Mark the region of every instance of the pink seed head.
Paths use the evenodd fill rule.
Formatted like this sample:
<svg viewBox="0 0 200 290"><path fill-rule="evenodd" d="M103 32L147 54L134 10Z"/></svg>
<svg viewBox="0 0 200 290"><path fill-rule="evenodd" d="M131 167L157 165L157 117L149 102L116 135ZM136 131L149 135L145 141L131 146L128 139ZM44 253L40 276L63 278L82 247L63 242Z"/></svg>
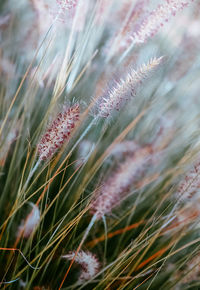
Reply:
<svg viewBox="0 0 200 290"><path fill-rule="evenodd" d="M147 39L153 37L159 30L164 24L166 22L172 17L170 16L175 16L177 12L181 10L189 4L189 2L194 1L192 0L185 1L183 0L166 0L164 4L162 5L158 5L157 8L152 11L143 21L136 32L135 31L131 37L130 37L135 44L139 43L143 43L147 41Z"/></svg>
<svg viewBox="0 0 200 290"><path fill-rule="evenodd" d="M49 127L46 132L41 139L37 147L38 152L40 161L41 160L45 160L51 158L55 153L58 149L60 149L64 142L69 139L70 136L72 132L75 127L76 122L79 120L80 110L79 106L80 105L76 104L71 107L67 108L65 107L63 111L58 114L57 117Z"/></svg>
<svg viewBox="0 0 200 290"><path fill-rule="evenodd" d="M116 83L113 88L108 91L106 95L99 98L97 106L98 108L99 116L105 118L109 117L112 113L115 110L119 111L125 104L130 98L136 96L137 91L138 87L140 87L143 82L149 75L161 62L163 58L164 57L159 57L161 58L154 58L150 59L148 63L143 65L139 67L136 71L133 69L126 75L124 79L120 79L120 81Z"/></svg>
<svg viewBox="0 0 200 290"><path fill-rule="evenodd" d="M79 264L80 264L82 270L80 275L79 280L80 283L91 279L99 272L100 264L96 256L90 252L88 250L87 252L83 251L79 251L76 257L75 258L75 262ZM71 252L68 254L61 257L66 259L71 260L74 258L75 254L75 252Z"/></svg>
<svg viewBox="0 0 200 290"><path fill-rule="evenodd" d="M91 213L96 215L98 220L103 217L103 216L112 212L112 209L119 205L122 199L127 196L131 189L145 174L149 166L152 162L152 154L153 154L151 146L146 146L138 149L132 156L128 156L124 162L120 165L114 173L110 175L96 192L95 196L91 204Z"/></svg>
<svg viewBox="0 0 200 290"><path fill-rule="evenodd" d="M110 150L110 155L115 157L117 159L122 159L124 157L131 155L139 149L139 145L138 143L133 141L126 140L119 143L116 143L114 147Z"/></svg>
<svg viewBox="0 0 200 290"><path fill-rule="evenodd" d="M78 0L56 0L57 3L59 7L63 10L69 10L76 7L78 3Z"/></svg>
<svg viewBox="0 0 200 290"><path fill-rule="evenodd" d="M181 199L184 201L188 201L188 199L190 199L198 193L200 188L200 180L199 176L200 172L200 161L199 161L195 163L192 168L180 183L179 183L177 191L177 196L182 198Z"/></svg>

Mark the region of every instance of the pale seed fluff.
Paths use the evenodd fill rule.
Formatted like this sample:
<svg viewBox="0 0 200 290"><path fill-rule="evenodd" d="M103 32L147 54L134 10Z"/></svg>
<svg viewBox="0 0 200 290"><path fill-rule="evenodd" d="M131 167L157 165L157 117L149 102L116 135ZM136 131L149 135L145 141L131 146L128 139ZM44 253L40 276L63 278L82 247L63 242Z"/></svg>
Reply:
<svg viewBox="0 0 200 290"><path fill-rule="evenodd" d="M194 0L183 1L185 0L167 0L163 2L165 3L161 5L160 5L149 14L143 21L136 32L134 32L132 36L130 38L134 44L146 42L148 38L150 38L154 36L164 24L166 22L179 11L189 4L189 2L191 2Z"/></svg>
<svg viewBox="0 0 200 290"><path fill-rule="evenodd" d="M187 204L187 205L176 212L176 216L172 221L169 226L164 232L166 234L170 234L170 235L179 230L185 229L191 226L192 226L193 229L199 228L199 222L198 222L200 214L200 207L198 204L200 201L200 199L198 202L192 203Z"/></svg>
<svg viewBox="0 0 200 290"><path fill-rule="evenodd" d="M100 187L96 190L95 195L91 203L90 212L96 215L97 219L103 218L102 217L107 214L110 214L115 207L120 204L123 198L127 196L133 186L143 178L147 171L147 170L152 162L153 154L151 145L147 145L138 149L132 156L128 156L114 172L104 181Z"/></svg>
<svg viewBox="0 0 200 290"><path fill-rule="evenodd" d="M151 73L161 62L163 58L164 57L159 57L161 58L154 58L150 59L147 63L140 66L137 70L131 69L129 73L125 76L125 78L120 79L105 95L99 98L98 103L98 113L100 117L106 118L110 116L114 110L115 110L119 111L125 104L130 98L136 96L137 90L138 88L143 82Z"/></svg>
<svg viewBox="0 0 200 290"><path fill-rule="evenodd" d="M60 112L42 137L37 147L39 158L41 160L45 160L51 158L55 153L58 149L60 149L64 142L69 139L70 136L75 127L76 123L79 120L80 110L79 106L80 105L76 104L70 107L64 107L63 111Z"/></svg>
<svg viewBox="0 0 200 290"><path fill-rule="evenodd" d="M78 280L80 283L91 279L98 273L100 268L100 264L96 256L90 252L88 251L81 251L83 250L79 251L75 258L75 262L81 266L81 272ZM71 260L74 258L75 254L75 252L71 252L68 254L61 257L66 259Z"/></svg>
<svg viewBox="0 0 200 290"><path fill-rule="evenodd" d="M195 163L191 169L185 176L181 182L179 184L177 189L177 193L176 195L182 199L180 200L186 201L189 199L191 199L193 197L197 197L197 195L200 191L200 161L199 161ZM200 198L200 193L199 196Z"/></svg>
<svg viewBox="0 0 200 290"><path fill-rule="evenodd" d="M139 144L131 140L126 140L116 144L115 145L110 151L110 155L115 157L116 159L120 159L125 156L133 154L139 147Z"/></svg>
<svg viewBox="0 0 200 290"><path fill-rule="evenodd" d="M22 236L25 238L29 238L32 233L35 229L39 223L40 219L40 211L37 205L30 203L31 207L32 207L31 211L27 217L23 220L18 228L17 235L17 237L21 237Z"/></svg>
<svg viewBox="0 0 200 290"><path fill-rule="evenodd" d="M78 5L78 0L56 0L57 3L61 9L63 9L68 10L73 8L76 7L77 3Z"/></svg>
<svg viewBox="0 0 200 290"><path fill-rule="evenodd" d="M77 168L84 164L87 160L90 155L94 149L95 148L95 144L92 142L88 140L84 140L79 144L77 154L77 160L75 164L74 163L75 168Z"/></svg>

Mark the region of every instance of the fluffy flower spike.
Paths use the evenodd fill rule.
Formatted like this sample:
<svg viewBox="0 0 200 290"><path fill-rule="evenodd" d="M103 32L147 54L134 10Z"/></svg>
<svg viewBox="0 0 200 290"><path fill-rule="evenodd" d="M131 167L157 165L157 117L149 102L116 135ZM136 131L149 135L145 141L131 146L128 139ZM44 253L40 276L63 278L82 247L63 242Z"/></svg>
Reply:
<svg viewBox="0 0 200 290"><path fill-rule="evenodd" d="M76 257L75 260L76 263L80 264L82 270L80 275L79 280L80 283L91 279L98 273L100 266L100 264L96 256L90 252L88 250L87 252L83 251L79 251L79 252ZM75 252L71 252L68 254L61 257L66 259L71 260L74 258L75 254Z"/></svg>
<svg viewBox="0 0 200 290"><path fill-rule="evenodd" d="M78 2L78 0L58 0L56 1L59 6L62 10L69 10L77 6Z"/></svg>
<svg viewBox="0 0 200 290"><path fill-rule="evenodd" d="M99 116L103 117L105 118L110 116L113 111L114 110L115 110L119 111L130 98L136 96L137 90L138 88L149 75L161 62L163 58L164 57L159 57L161 58L154 58L150 59L148 63L141 66L136 71L133 69L128 73L124 79L120 79L120 81L109 91L108 92L106 96L101 97L98 103Z"/></svg>
<svg viewBox="0 0 200 290"><path fill-rule="evenodd" d="M91 213L96 215L98 220L105 215L111 213L113 208L120 204L120 202L130 191L131 187L141 179L145 174L149 166L152 162L152 154L153 154L151 146L144 146L146 147L139 148L133 155L126 158L126 159L119 167L102 185L96 192L95 197L91 204Z"/></svg>
<svg viewBox="0 0 200 290"><path fill-rule="evenodd" d="M179 184L178 186L177 193L178 197L181 197L181 199L186 201L194 196L199 192L200 186L200 176L199 178L200 170L200 159L193 167Z"/></svg>
<svg viewBox="0 0 200 290"><path fill-rule="evenodd" d="M79 120L80 110L79 106L80 105L76 104L71 107L67 108L65 107L63 111L59 113L56 119L55 119L41 139L41 140L37 147L40 161L41 160L45 160L51 158L54 154L63 144L70 136L72 132L75 127L75 123Z"/></svg>
<svg viewBox="0 0 200 290"><path fill-rule="evenodd" d="M183 1L185 0L166 0L164 4L160 5L149 14L144 20L138 29L133 35L131 38L134 44L147 42L146 41L147 39L153 37L164 24L164 22L168 22L168 20L172 17L170 16L175 16L177 12L181 10L191 2L193 2L193 0Z"/></svg>
<svg viewBox="0 0 200 290"><path fill-rule="evenodd" d="M139 145L138 143L131 140L126 140L116 144L112 149L110 152L110 155L115 157L117 159L123 159L121 158L129 155L133 155L134 152L138 149L139 149Z"/></svg>

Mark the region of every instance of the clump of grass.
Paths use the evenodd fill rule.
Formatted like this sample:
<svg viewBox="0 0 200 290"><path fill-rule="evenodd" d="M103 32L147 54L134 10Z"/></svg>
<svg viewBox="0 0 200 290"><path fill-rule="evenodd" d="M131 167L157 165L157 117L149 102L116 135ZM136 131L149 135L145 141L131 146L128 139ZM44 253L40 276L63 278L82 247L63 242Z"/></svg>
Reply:
<svg viewBox="0 0 200 290"><path fill-rule="evenodd" d="M12 289L178 289L198 289L200 284L199 277L199 244L200 240L199 221L200 213L199 198L199 65L200 7L198 1L174 0L107 1L103 0L49 1L44 0L18 1L9 0L0 2L0 190L0 286Z"/></svg>

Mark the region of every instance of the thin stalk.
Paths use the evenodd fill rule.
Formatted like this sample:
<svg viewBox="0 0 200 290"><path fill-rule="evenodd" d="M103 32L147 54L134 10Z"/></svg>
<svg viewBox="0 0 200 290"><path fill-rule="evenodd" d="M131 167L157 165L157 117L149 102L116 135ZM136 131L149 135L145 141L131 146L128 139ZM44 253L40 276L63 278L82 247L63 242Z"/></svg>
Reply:
<svg viewBox="0 0 200 290"><path fill-rule="evenodd" d="M120 58L117 64L119 65L124 59L133 48L134 47L134 43L132 43L125 51Z"/></svg>
<svg viewBox="0 0 200 290"><path fill-rule="evenodd" d="M94 214L88 226L80 243L72 260L62 281L59 287L59 290L61 289L64 283L71 268L74 262L77 255L86 239L97 218L97 216L98 215Z"/></svg>
<svg viewBox="0 0 200 290"><path fill-rule="evenodd" d="M108 235L108 231L107 227L106 218L104 215L102 218L104 224L105 234L105 243L104 258L104 268L106 266L106 262L107 248Z"/></svg>
<svg viewBox="0 0 200 290"><path fill-rule="evenodd" d="M30 180L35 172L38 168L41 162L41 161L39 158L38 160L34 166L31 170L28 176L24 185L23 190L25 191L28 185Z"/></svg>
<svg viewBox="0 0 200 290"><path fill-rule="evenodd" d="M98 116L95 118L94 118L84 131L76 142L73 146L71 150L69 151L72 152L73 152L78 145L82 140L88 133L92 127L98 120Z"/></svg>

